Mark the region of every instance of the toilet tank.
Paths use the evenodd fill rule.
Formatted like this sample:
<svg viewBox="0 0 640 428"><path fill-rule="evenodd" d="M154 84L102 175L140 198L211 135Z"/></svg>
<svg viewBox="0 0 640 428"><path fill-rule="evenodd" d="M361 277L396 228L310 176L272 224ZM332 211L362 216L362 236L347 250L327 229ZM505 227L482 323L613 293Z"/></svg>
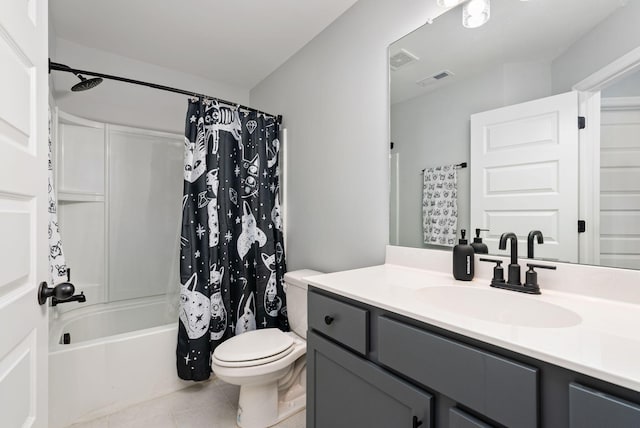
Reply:
<svg viewBox="0 0 640 428"><path fill-rule="evenodd" d="M308 284L302 280L305 277L323 274L320 272L307 269L288 272L284 275L287 304L287 311L288 319L291 330L301 337L306 339L307 333L307 294Z"/></svg>

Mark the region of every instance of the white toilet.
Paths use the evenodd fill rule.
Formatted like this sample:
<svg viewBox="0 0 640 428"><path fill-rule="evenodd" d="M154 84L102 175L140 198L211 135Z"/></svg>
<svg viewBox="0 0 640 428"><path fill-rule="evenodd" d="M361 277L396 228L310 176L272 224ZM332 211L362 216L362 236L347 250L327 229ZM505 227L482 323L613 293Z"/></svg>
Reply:
<svg viewBox="0 0 640 428"><path fill-rule="evenodd" d="M214 374L223 381L240 386L240 393L237 417L237 424L243 428L263 428L271 426L303 409L306 404L306 343L307 321L307 285L302 278L322 273L311 270L298 270L285 274L285 289L287 300L287 311L291 332L285 333L275 328L251 331L229 339L218 346L212 355L212 366Z"/></svg>

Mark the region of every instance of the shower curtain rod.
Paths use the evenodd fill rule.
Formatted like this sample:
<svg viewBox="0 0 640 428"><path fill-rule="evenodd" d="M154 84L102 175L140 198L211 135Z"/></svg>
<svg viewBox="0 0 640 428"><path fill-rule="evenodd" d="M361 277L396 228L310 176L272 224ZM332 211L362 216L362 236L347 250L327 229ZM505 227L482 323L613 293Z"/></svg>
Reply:
<svg viewBox="0 0 640 428"><path fill-rule="evenodd" d="M99 73L91 71L72 68L60 63L52 62L49 58L49 73L52 71L60 71L72 73L77 75L82 74L112 80L133 84L144 86L160 90L176 93L193 97L211 99L223 103L231 105L237 105L241 109L253 111L268 116L276 118L276 119L280 125L282 122L282 115L274 115L249 107L241 105L237 103L228 101L220 98L194 92L171 87L113 75Z"/></svg>

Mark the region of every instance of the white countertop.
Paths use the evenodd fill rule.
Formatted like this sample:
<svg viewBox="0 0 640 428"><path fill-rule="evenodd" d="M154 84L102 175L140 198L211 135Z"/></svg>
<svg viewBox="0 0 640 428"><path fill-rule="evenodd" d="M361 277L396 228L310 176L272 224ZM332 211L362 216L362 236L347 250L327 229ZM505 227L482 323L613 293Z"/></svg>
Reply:
<svg viewBox="0 0 640 428"><path fill-rule="evenodd" d="M543 290L542 295L529 295L489 287L487 278L477 278L470 282L455 281L451 274L387 263L383 265L305 278L306 282L321 289L374 306L466 336L625 387L640 392L640 305L552 290ZM498 301L519 302L536 306L539 302L543 302L568 310L575 317L573 325L561 327L531 327L508 322L481 319L473 315L474 297L484 293L496 293L485 295ZM452 287L480 290L472 292L471 301L461 302L459 307L449 301L444 305L419 298L424 289L436 287ZM507 312L516 310L517 303L497 310ZM541 310L538 317L544 318L546 314ZM534 298L535 302L529 302L525 300Z"/></svg>

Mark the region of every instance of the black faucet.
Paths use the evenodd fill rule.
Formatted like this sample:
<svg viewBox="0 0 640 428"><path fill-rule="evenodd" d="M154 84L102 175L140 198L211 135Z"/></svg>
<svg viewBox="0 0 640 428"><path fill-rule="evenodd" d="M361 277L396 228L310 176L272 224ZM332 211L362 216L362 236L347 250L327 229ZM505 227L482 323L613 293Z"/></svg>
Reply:
<svg viewBox="0 0 640 428"><path fill-rule="evenodd" d="M517 260L518 243L517 237L514 233L510 232L501 235L499 243L499 249L506 250L507 241L511 240L511 258L508 270L508 278L505 283L503 270L501 266L502 261L497 259L479 258L480 261L497 263L494 269L494 275L490 285L493 287L531 294L541 294L540 288L537 281L537 273L533 268L542 268L556 270L555 266L528 264L529 269L526 274L526 281L524 285L520 283L520 267ZM543 242L542 233L538 231L532 231L529 235L528 239L529 245L529 253L532 257L533 238L537 236L539 244Z"/></svg>
<svg viewBox="0 0 640 428"><path fill-rule="evenodd" d="M527 258L529 259L533 259L534 257L534 240L537 236L537 240L538 244L543 244L544 240L542 232L538 230L534 230L530 232L529 232L528 236L527 253Z"/></svg>
<svg viewBox="0 0 640 428"><path fill-rule="evenodd" d="M499 245L499 249L504 250L506 249L507 241L511 240L510 253L510 263L508 267L508 275L507 284L521 286L520 277L520 267L517 260L518 252L518 240L516 234L511 232L507 232L502 234L500 238Z"/></svg>

